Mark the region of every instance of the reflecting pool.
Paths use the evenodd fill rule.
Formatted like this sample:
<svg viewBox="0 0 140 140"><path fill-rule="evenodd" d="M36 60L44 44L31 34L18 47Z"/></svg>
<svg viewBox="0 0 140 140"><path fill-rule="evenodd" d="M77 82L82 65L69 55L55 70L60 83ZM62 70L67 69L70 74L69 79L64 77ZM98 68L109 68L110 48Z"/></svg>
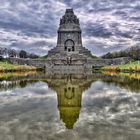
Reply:
<svg viewBox="0 0 140 140"><path fill-rule="evenodd" d="M71 74L49 73L37 73L14 73L0 74L0 140L139 140L140 138L140 75L138 74L107 73L87 73L89 74L82 73Z"/></svg>

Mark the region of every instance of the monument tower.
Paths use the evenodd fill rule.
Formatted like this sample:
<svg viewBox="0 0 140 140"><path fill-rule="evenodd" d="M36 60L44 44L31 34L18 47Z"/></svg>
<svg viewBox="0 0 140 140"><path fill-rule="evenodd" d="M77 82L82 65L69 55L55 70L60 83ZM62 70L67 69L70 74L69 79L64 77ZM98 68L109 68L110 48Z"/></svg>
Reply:
<svg viewBox="0 0 140 140"><path fill-rule="evenodd" d="M88 60L92 58L92 56L89 50L83 47L82 43L81 30L79 22L79 20L75 14L74 15L73 9L66 9L65 15L60 19L60 23L58 31L57 46L48 52L48 60L50 60L51 64L54 65L73 66L71 65L80 66L85 65L85 62L86 64Z"/></svg>

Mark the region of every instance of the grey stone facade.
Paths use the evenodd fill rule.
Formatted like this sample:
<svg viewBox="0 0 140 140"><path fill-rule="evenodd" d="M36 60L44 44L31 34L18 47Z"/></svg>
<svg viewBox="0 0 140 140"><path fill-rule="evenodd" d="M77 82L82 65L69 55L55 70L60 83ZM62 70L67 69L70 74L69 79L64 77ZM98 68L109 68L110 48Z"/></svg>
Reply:
<svg viewBox="0 0 140 140"><path fill-rule="evenodd" d="M79 66L87 64L87 61L92 59L92 56L89 50L83 47L82 43L81 30L79 22L79 20L75 14L74 15L73 9L66 9L65 15L60 19L60 25L58 31L57 46L48 52L48 59L51 63L51 66L61 65L68 66L66 65L72 66L70 65L75 65Z"/></svg>
<svg viewBox="0 0 140 140"><path fill-rule="evenodd" d="M130 57L121 57L123 58L107 59L95 59L89 60L86 64L87 68L89 67L90 69L90 66L98 66L113 65L117 65L124 64L128 63L131 59ZM7 59L12 63L15 64L26 65L39 66L43 66L50 67L51 63L51 61L40 59L41 60L37 59L32 59L16 58L11 58ZM78 66L76 65L70 65L72 66L68 65L67 66L65 65L53 65L53 68L58 69L56 68L61 68L65 67L67 70L69 66L70 67L73 69L74 69L74 66ZM79 64L79 68L75 68L78 69L80 68L81 70L81 66L82 66L84 65L80 65Z"/></svg>

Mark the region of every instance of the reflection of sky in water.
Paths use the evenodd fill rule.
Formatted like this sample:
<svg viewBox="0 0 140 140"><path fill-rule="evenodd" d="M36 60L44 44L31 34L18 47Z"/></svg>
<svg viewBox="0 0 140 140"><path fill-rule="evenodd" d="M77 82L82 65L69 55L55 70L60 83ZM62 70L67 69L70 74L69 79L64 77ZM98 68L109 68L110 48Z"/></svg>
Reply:
<svg viewBox="0 0 140 140"><path fill-rule="evenodd" d="M59 113L57 107L57 97L56 93L52 90L48 88L47 84L42 82L36 82L38 83L34 83L31 85L27 85L26 87L22 88L17 87L7 91L2 91L0 95L0 140L2 139L2 140L6 138L13 138L23 140L30 139L27 137L33 137L33 134L37 139L39 134L40 133L47 133L48 137L54 134L55 133L60 131L60 129L63 129L63 126L59 119ZM5 139L8 140L10 139Z"/></svg>
<svg viewBox="0 0 140 140"><path fill-rule="evenodd" d="M79 130L84 132L88 134L86 135L91 135L99 138L96 139L101 139L101 137L104 137L108 139L126 139L130 138L131 139L138 139L138 135L140 131L140 118L139 120L140 112L140 94L132 92L129 91L129 90L118 87L112 84L106 84L105 82L99 81L95 81L97 82L92 83L91 87L83 93L82 100L82 106L78 122L76 124L76 129L85 128L85 129ZM117 136L118 132L120 136L121 137ZM115 138L112 137L116 134ZM93 135L91 134L95 132Z"/></svg>
<svg viewBox="0 0 140 140"><path fill-rule="evenodd" d="M114 86L115 85L109 85L101 81L97 81L93 83L90 88L83 93L82 103L82 107L85 108L90 108L94 109L94 113L96 113L96 110L105 114L108 118L109 120L109 117L113 117L113 115L120 114L120 115L128 113L132 113L132 111L136 111L140 109L139 107L140 103L140 94L132 92L129 91L129 90Z"/></svg>
<svg viewBox="0 0 140 140"><path fill-rule="evenodd" d="M131 91L112 84L108 84L99 80L98 80L89 85L88 89L83 92L82 96L81 109L78 121L74 124L74 128L70 130L66 128L64 123L60 118L60 113L57 107L58 103L58 95L54 89L49 89L49 83L41 82L41 81L33 83L27 84L25 87L21 88L18 85L14 88L0 91L0 140L14 140L18 139L23 140L31 140L35 139L40 140L44 140L48 139L52 140L59 139L63 140L68 139L77 140L81 139L83 140L87 140L95 138L97 140L119 140L117 139L125 140L129 138L131 140L139 140L140 124L140 118L139 120L140 112L140 94Z"/></svg>
<svg viewBox="0 0 140 140"><path fill-rule="evenodd" d="M24 91L21 87L17 87L15 88L10 90L10 93L14 95L20 94L23 93L21 94L28 93L25 91L29 91L27 92L33 94L35 93L40 94L44 94L49 93L49 90L47 84L42 82L38 82L36 83L35 83L31 85L26 86L24 89ZM7 96L7 93L5 93L9 90L5 91L1 91L0 94L6 94ZM8 84L12 82L10 82L4 81L6 82L2 82L0 83L6 84L7 83Z"/></svg>

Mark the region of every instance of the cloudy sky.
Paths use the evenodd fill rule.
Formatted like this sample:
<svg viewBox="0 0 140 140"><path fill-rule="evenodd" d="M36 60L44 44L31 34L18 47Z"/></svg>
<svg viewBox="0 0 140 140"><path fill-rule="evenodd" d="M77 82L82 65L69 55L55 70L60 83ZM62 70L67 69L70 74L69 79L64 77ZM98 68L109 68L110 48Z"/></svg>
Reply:
<svg viewBox="0 0 140 140"><path fill-rule="evenodd" d="M64 13L66 8L73 8L76 14L80 20L82 31L83 41L83 45L93 52L92 53L97 55L101 55L110 51L116 51L140 44L140 0L0 0L0 47L5 47L15 49L23 49L31 53L34 53L42 55L47 54L48 50L56 46L57 31L59 24L59 20Z"/></svg>

